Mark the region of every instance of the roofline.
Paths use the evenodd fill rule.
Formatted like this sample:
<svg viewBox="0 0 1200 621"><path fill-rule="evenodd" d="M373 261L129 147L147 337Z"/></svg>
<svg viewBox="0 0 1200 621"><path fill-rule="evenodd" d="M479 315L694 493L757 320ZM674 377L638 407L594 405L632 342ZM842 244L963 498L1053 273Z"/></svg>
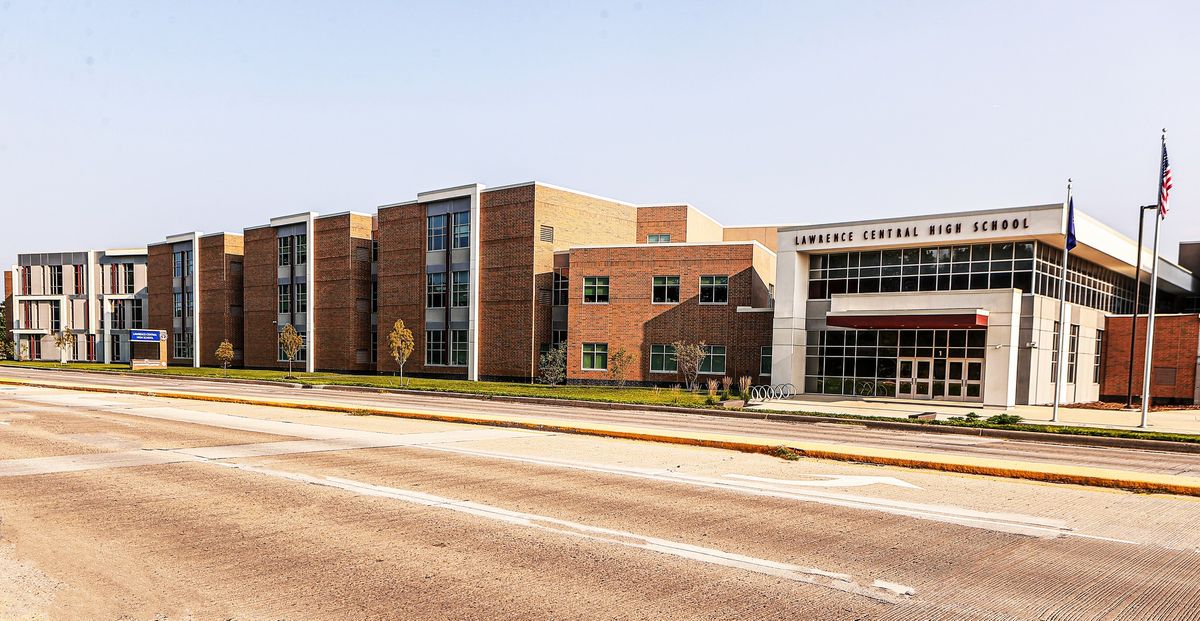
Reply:
<svg viewBox="0 0 1200 621"><path fill-rule="evenodd" d="M200 237L203 238L218 236L231 236L244 237L243 233L229 232L215 232L201 235Z"/></svg>
<svg viewBox="0 0 1200 621"><path fill-rule="evenodd" d="M1054 203L1028 206L1007 207L979 210L973 210L953 212L944 212L925 214L911 214L903 216L865 220L791 225L785 225L778 227L780 233L789 232L802 227L832 227L858 225L870 225L911 220L917 218L957 217L961 216L997 214L1002 212L1062 209L1064 203Z"/></svg>
<svg viewBox="0 0 1200 621"><path fill-rule="evenodd" d="M694 247L717 246L736 246L741 245L756 246L767 252L772 256L776 256L776 252L771 250L757 240L735 240L729 241L684 242L672 243L654 243L610 244L570 246L566 251L557 251L555 252L568 252L576 250L595 249L638 248L649 249L667 247Z"/></svg>
<svg viewBox="0 0 1200 621"><path fill-rule="evenodd" d="M350 210L346 211L323 215L318 215L313 219L320 219L344 216L351 215L356 215L370 218L371 217L375 217L371 214Z"/></svg>

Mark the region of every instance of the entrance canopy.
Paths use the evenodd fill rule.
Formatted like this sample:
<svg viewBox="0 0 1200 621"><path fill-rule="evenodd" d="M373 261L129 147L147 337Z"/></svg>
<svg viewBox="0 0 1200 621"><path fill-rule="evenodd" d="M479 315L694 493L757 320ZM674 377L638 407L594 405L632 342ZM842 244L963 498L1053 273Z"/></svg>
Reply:
<svg viewBox="0 0 1200 621"><path fill-rule="evenodd" d="M826 315L827 326L860 329L899 329L903 328L946 329L987 328L989 312L985 309L938 309L930 310L882 309L875 310L834 311Z"/></svg>

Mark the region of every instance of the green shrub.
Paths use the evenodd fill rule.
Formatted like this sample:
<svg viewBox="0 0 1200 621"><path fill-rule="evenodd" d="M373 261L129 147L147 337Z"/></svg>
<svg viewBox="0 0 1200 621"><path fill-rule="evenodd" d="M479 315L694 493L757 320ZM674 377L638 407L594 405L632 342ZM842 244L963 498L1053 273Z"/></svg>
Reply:
<svg viewBox="0 0 1200 621"><path fill-rule="evenodd" d="M995 425L1014 425L1019 424L1022 420L1021 416L1010 414L997 414L986 419L987 423Z"/></svg>

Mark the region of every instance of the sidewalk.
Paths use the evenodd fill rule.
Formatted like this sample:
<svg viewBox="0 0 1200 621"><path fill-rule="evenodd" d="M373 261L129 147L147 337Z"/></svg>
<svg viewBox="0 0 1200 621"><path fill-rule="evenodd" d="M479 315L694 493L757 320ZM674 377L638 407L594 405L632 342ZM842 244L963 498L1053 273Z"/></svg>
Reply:
<svg viewBox="0 0 1200 621"><path fill-rule="evenodd" d="M1005 411L996 407L985 407L981 404L895 399L862 399L834 396L805 395L783 400L751 405L748 410L763 409L793 412L811 412L892 417L906 420L911 414L935 413L939 421L973 412L985 418L996 414L1005 413L1019 415L1025 422L1050 423L1052 407L1021 405ZM1140 411L1121 411L1060 407L1059 424L1074 426L1136 430L1140 421ZM1200 434L1200 409L1187 410L1175 410L1150 413L1148 430L1167 433Z"/></svg>

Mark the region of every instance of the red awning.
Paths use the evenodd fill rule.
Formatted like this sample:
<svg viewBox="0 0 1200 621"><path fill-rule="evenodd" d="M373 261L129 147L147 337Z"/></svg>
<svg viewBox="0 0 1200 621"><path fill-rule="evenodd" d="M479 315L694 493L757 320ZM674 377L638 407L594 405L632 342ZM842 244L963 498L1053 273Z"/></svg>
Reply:
<svg viewBox="0 0 1200 621"><path fill-rule="evenodd" d="M988 324L988 315L984 313L961 313L927 314L830 314L825 318L828 326L861 329L956 329L985 328Z"/></svg>

